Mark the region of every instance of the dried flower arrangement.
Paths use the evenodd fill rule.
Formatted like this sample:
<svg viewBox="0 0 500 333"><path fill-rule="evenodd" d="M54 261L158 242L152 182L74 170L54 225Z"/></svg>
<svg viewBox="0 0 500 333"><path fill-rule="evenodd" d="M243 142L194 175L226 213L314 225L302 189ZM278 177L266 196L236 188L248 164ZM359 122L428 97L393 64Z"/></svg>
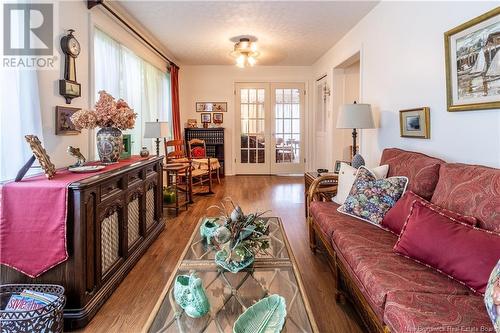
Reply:
<svg viewBox="0 0 500 333"><path fill-rule="evenodd" d="M227 262L233 261L238 262L244 261L249 257L253 257L259 253L265 252L269 247L269 230L267 220L260 217L267 212L258 212L245 215L240 207L233 202L230 198L226 198L218 205L211 206L207 209L217 209L221 215L215 220L222 222L221 226L216 229L213 235L215 245L220 252L224 252L224 257ZM230 212L224 202L231 204L232 208Z"/></svg>
<svg viewBox="0 0 500 333"><path fill-rule="evenodd" d="M134 126L137 115L123 99L118 99L116 102L114 97L102 89L99 93L99 99L95 106L95 110L83 110L78 111L71 116L71 120L77 129L90 129L98 127L102 128L109 127L114 127L121 130L132 129Z"/></svg>

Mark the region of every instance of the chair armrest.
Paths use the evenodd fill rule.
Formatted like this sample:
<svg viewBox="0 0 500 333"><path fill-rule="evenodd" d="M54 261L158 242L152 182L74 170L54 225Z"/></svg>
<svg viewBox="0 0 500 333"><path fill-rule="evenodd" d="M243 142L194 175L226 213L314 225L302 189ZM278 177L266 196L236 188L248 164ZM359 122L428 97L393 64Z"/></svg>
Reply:
<svg viewBox="0 0 500 333"><path fill-rule="evenodd" d="M309 214L310 216L310 202L319 200L319 197L321 194L328 193L334 196L337 192L337 184L333 184L330 186L324 186L320 187L321 183L325 181L332 180L338 181L338 175L325 175L317 178L313 181L309 188L307 198L307 202L306 202Z"/></svg>

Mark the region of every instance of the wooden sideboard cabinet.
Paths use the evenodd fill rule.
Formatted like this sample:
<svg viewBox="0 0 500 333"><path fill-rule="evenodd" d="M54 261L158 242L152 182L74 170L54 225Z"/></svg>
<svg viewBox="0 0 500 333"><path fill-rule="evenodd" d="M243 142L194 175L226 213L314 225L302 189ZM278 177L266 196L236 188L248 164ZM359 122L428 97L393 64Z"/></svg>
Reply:
<svg viewBox="0 0 500 333"><path fill-rule="evenodd" d="M64 314L66 331L85 326L109 297L162 230L165 223L162 217L162 157L155 156L124 167L84 179L69 185L67 229L67 246L69 259L51 269L37 278L32 279L2 264L0 274L2 284L13 283L52 283L64 286L67 299Z"/></svg>

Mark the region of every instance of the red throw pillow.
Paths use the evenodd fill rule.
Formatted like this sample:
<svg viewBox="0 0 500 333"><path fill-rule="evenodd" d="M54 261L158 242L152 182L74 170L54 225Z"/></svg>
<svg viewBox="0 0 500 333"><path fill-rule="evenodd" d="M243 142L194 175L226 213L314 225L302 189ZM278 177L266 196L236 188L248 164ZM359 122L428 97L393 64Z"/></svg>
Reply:
<svg viewBox="0 0 500 333"><path fill-rule="evenodd" d="M418 201L414 201L410 213L399 238L394 248L396 252L433 268L464 284L474 291L484 294L490 273L500 258L500 234L470 226L438 211L430 206Z"/></svg>
<svg viewBox="0 0 500 333"><path fill-rule="evenodd" d="M404 224L406 221L410 212L412 205L415 200L429 205L436 210L460 221L468 224L472 226L476 226L478 221L475 217L462 215L433 204L421 197L411 191L406 191L402 198L398 200L394 206L388 211L381 223L381 225L398 235L400 234Z"/></svg>
<svg viewBox="0 0 500 333"><path fill-rule="evenodd" d="M193 158L204 158L205 156L205 149L201 147L195 147L191 150L191 154Z"/></svg>

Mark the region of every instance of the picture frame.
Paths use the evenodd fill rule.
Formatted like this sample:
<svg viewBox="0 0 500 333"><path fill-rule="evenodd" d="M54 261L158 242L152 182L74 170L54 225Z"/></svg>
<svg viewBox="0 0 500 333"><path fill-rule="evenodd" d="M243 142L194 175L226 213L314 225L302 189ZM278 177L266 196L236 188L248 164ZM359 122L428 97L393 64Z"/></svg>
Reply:
<svg viewBox="0 0 500 333"><path fill-rule="evenodd" d="M345 163L349 165L351 165L351 162L347 161L336 160L334 168L334 173L337 174L340 172L341 163Z"/></svg>
<svg viewBox="0 0 500 333"><path fill-rule="evenodd" d="M216 124L222 124L223 122L223 113L213 113L213 123Z"/></svg>
<svg viewBox="0 0 500 333"><path fill-rule="evenodd" d="M196 112L227 112L227 102L196 102L195 105L196 108Z"/></svg>
<svg viewBox="0 0 500 333"><path fill-rule="evenodd" d="M408 109L399 111L400 121L400 135L401 137L430 139L430 107L422 107L420 108Z"/></svg>
<svg viewBox="0 0 500 333"><path fill-rule="evenodd" d="M486 13L444 33L446 77L447 107L448 112L493 109L500 109L500 93L498 87L500 83L500 69L499 62L500 52L496 52L500 44L500 38L498 31L500 24L500 6Z"/></svg>
<svg viewBox="0 0 500 333"><path fill-rule="evenodd" d="M211 121L211 115L212 117L211 113L201 113L200 117L201 119L201 123L210 123Z"/></svg>
<svg viewBox="0 0 500 333"><path fill-rule="evenodd" d="M132 147L132 141L131 134L123 134L122 136L123 148L121 153L120 158L126 159L131 157Z"/></svg>
<svg viewBox="0 0 500 333"><path fill-rule="evenodd" d="M25 138L31 149L35 158L37 159L47 178L50 179L56 174L56 170L55 166L51 161L45 149L42 145L39 139L36 135L26 135Z"/></svg>
<svg viewBox="0 0 500 333"><path fill-rule="evenodd" d="M71 107L65 106L55 106L55 135L77 135L81 133L81 131L77 129L70 119L72 115L76 112L80 110L80 108Z"/></svg>

